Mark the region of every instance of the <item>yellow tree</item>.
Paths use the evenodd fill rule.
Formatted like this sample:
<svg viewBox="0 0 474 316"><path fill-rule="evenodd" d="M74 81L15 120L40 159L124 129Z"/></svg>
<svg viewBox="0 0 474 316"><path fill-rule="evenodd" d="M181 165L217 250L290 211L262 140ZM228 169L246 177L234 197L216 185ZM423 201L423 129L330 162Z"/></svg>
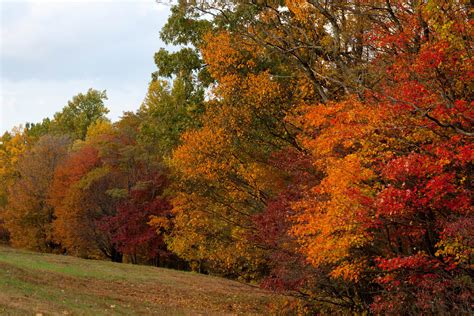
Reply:
<svg viewBox="0 0 474 316"><path fill-rule="evenodd" d="M6 132L0 139L0 235L0 239L7 241L8 239L8 232L4 226L4 221L3 217L8 200L8 189L14 182L18 175L16 171L16 166L21 155L27 149L27 138L24 132L18 128L16 128L11 132Z"/></svg>
<svg viewBox="0 0 474 316"><path fill-rule="evenodd" d="M33 146L33 147L25 152L18 161L14 171L18 173L18 177L8 189L8 202L5 208L4 215L5 224L11 236L11 242L13 246L42 251L51 251L58 247L54 242L52 235L53 208L48 201L48 193L52 181L55 168L62 160L66 156L69 146L69 141L67 137L58 137L46 135L40 138Z"/></svg>
<svg viewBox="0 0 474 316"><path fill-rule="evenodd" d="M264 264L264 250L251 240L251 235L255 233L254 216L265 209L268 198L276 193L281 187L280 172L268 163L272 152L288 146L297 146L293 138L294 129L282 119L291 108L288 91L292 91L297 82L280 80L271 72L279 72L279 64L267 65L260 59L262 51L250 42L226 32L207 35L202 51L210 73L217 82L213 90L213 99L208 102L201 121L203 127L183 133L182 144L174 152L170 163L178 175L177 188L179 192L173 201L175 218L173 231L168 239L171 250L190 261L203 262L205 268L237 276L258 277Z"/></svg>

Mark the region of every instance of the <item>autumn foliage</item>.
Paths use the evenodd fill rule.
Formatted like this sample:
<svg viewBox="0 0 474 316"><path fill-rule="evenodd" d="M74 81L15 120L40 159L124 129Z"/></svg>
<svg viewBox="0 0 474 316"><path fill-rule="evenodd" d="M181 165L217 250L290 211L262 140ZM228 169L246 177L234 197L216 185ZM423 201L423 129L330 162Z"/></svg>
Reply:
<svg viewBox="0 0 474 316"><path fill-rule="evenodd" d="M299 297L302 303L290 306L288 312L305 314L360 313L404 315L433 314L470 314L473 309L474 216L472 212L473 110L472 9L469 1L341 1L291 0L258 2L226 1L177 2L161 36L169 43L187 46L174 54L161 50L154 56L159 69L154 75L144 102L136 113L126 113L116 124L105 120L101 94L91 91L68 104L86 111L75 118L67 106L55 119L5 134L0 145L0 231L5 226L12 245L89 257L184 268L258 283L263 287ZM94 120L83 120L85 112L94 114Z"/></svg>

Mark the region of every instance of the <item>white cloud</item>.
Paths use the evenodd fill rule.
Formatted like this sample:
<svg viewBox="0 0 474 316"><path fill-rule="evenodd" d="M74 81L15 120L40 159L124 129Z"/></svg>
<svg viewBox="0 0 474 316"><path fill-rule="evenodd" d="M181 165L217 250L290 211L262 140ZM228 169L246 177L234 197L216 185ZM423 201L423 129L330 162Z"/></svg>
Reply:
<svg viewBox="0 0 474 316"><path fill-rule="evenodd" d="M158 5L151 0L135 2L129 1L118 1L114 3L102 0L103 1L28 1L21 14L17 13L17 19L3 19L1 31L3 58L27 61L37 61L60 54L69 54L74 57L78 52L86 54L95 51L104 51L114 43L138 38L154 33L157 41L160 23L150 23L159 18L164 20L167 14L166 7ZM8 9L19 4L9 2ZM146 29L154 26L154 30Z"/></svg>
<svg viewBox="0 0 474 316"><path fill-rule="evenodd" d="M39 81L35 79L15 81L2 80L0 98L2 110L2 118L0 128L0 133L7 129L11 129L15 125L23 124L27 122L37 122L46 117L50 117L57 111L67 104L68 98L82 91L86 91L94 82L83 81L79 80L61 81Z"/></svg>
<svg viewBox="0 0 474 316"><path fill-rule="evenodd" d="M26 122L37 122L46 117L50 117L62 108L71 97L90 88L107 90L109 98L106 104L111 111L110 117L116 120L124 110L135 110L139 106L145 95L150 75L155 69L152 54L165 45L159 40L159 30L166 21L169 7L157 5L154 0L98 0L66 0L7 1L0 0L1 31L0 46L0 132Z"/></svg>
<svg viewBox="0 0 474 316"><path fill-rule="evenodd" d="M34 79L32 80L10 81L2 80L1 85L0 100L1 104L0 111L0 134L18 125L28 122L38 122L47 117L52 117L54 113L60 111L74 95L82 92L86 92L91 87L98 90L107 90L108 100L105 101L106 106L110 109L109 118L116 120L121 116L124 111L135 111L141 103L145 95L147 87L145 82L140 85L130 85L116 86L110 89L106 89L103 80L79 80L57 81L41 81Z"/></svg>

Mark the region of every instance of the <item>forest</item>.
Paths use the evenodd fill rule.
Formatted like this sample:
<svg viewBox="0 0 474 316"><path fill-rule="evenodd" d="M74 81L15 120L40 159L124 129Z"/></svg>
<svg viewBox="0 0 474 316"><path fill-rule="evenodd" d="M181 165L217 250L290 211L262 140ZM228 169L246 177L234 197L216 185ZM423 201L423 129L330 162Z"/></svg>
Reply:
<svg viewBox="0 0 474 316"><path fill-rule="evenodd" d="M153 72L144 101L135 112L126 112L116 123L107 119L106 92L93 89L77 94L52 117L15 128L0 137L0 240L16 248L81 257L188 270L235 279L298 298L287 310L287 314L357 314L420 315L470 314L474 312L474 219L472 201L473 171L473 6L466 0L181 0L172 3L170 17L160 32L161 39L176 50L160 49L154 56L157 71Z"/></svg>

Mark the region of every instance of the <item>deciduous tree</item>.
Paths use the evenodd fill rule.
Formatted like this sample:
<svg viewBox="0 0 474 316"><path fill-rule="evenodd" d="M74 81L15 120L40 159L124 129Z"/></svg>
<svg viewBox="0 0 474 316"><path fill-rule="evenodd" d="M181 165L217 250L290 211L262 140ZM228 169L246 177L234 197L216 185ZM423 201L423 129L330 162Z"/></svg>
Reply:
<svg viewBox="0 0 474 316"><path fill-rule="evenodd" d="M12 245L19 247L48 252L56 249L58 245L55 242L52 235L52 223L54 219L54 211L52 206L48 200L48 194L56 166L62 162L66 155L69 147L70 142L68 138L64 136L57 137L55 136L47 135L40 138L36 144L21 156L15 169L18 175L14 182L8 189L8 203L5 207L4 216L5 224L10 234Z"/></svg>

